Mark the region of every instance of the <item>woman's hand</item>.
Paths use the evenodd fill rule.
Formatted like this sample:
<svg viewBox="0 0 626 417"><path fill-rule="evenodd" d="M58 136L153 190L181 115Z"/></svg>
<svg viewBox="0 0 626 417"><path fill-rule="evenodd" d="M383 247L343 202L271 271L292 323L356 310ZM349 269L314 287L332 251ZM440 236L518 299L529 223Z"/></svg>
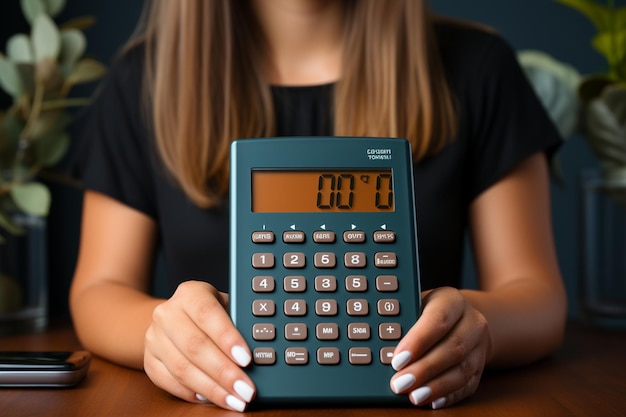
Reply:
<svg viewBox="0 0 626 417"><path fill-rule="evenodd" d="M473 394L478 386L491 346L489 331L485 317L468 303L461 292L452 288L440 288L423 293L423 311L421 317L396 347L392 363L393 368L398 371L391 380L391 388L396 394L408 393L410 401L417 406L429 404L435 409L453 404Z"/></svg>
<svg viewBox="0 0 626 417"><path fill-rule="evenodd" d="M210 402L224 408L243 411L255 394L254 384L241 368L247 366L251 359L250 351L241 335L234 326L225 308L228 303L227 295L219 292L211 285L203 282L189 281L180 285L172 297L154 309L152 322L147 330L145 340L144 367L146 373L156 385L174 395L191 402Z"/></svg>

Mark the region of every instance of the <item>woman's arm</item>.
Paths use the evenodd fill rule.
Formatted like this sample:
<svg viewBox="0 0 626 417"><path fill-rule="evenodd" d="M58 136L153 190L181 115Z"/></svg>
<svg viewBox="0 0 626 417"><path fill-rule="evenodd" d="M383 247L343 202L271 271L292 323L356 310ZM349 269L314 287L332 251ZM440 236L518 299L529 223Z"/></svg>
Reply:
<svg viewBox="0 0 626 417"><path fill-rule="evenodd" d="M94 353L120 364L135 368L143 368L144 334L150 323L153 309L162 301L149 296L149 292L154 253L156 226L151 218L105 195L87 190L84 197L79 255L70 293L70 306L75 327L82 344Z"/></svg>
<svg viewBox="0 0 626 417"><path fill-rule="evenodd" d="M392 379L391 386L395 393L408 393L411 401L418 406L429 403L435 408L450 405L470 395L476 390L485 366L511 366L525 364L548 354L558 348L563 336L566 314L566 297L557 264L550 220L549 187L545 157L539 153L518 164L508 175L481 194L471 206L470 223L480 286L479 290L458 290L450 288L440 288L423 293L423 314L396 347L392 366L399 371Z"/></svg>

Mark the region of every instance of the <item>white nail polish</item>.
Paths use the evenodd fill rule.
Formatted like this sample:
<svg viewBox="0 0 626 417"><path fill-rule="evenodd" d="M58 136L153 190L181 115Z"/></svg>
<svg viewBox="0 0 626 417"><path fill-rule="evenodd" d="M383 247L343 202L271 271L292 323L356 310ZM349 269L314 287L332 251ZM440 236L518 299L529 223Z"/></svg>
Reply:
<svg viewBox="0 0 626 417"><path fill-rule="evenodd" d="M234 384L234 388L235 392L247 402L249 403L252 399L255 391L249 384L242 380L237 380Z"/></svg>
<svg viewBox="0 0 626 417"><path fill-rule="evenodd" d="M403 392L415 383L415 377L410 374L406 374L397 378L392 381L392 387L393 391L397 394Z"/></svg>
<svg viewBox="0 0 626 417"><path fill-rule="evenodd" d="M198 393L196 393L195 396L198 401L204 402L208 402L208 399L202 395Z"/></svg>
<svg viewBox="0 0 626 417"><path fill-rule="evenodd" d="M410 361L411 357L411 353L408 351L403 351L393 356L391 364L394 370L398 371L401 369Z"/></svg>
<svg viewBox="0 0 626 417"><path fill-rule="evenodd" d="M441 408L445 405L446 401L446 399L445 397L441 397L431 403L431 404L432 409L437 409Z"/></svg>
<svg viewBox="0 0 626 417"><path fill-rule="evenodd" d="M245 410L246 404L245 402L244 402L232 395L228 395L226 398L226 402L230 408L236 411L242 412Z"/></svg>
<svg viewBox="0 0 626 417"><path fill-rule="evenodd" d="M416 405L420 405L426 401L431 396L432 392L432 391L429 387L425 386L423 387L417 388L416 390L412 391L410 395L412 402Z"/></svg>
<svg viewBox="0 0 626 417"><path fill-rule="evenodd" d="M248 353L243 347L237 345L232 347L231 352L232 355L239 365L243 367L247 366L250 362L251 361L251 357Z"/></svg>

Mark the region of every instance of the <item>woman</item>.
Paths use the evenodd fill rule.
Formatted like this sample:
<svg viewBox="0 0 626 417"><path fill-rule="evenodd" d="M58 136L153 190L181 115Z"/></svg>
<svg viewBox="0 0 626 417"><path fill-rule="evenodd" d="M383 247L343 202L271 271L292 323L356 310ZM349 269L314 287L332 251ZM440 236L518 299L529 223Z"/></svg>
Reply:
<svg viewBox="0 0 626 417"><path fill-rule="evenodd" d="M550 232L549 187L545 156L560 140L522 76L510 49L495 35L479 29L435 18L419 0L187 0L176 2L161 0L153 3L144 28L113 67L95 106L80 172L86 187L79 259L71 291L71 306L76 329L84 346L112 361L144 370L156 385L187 401L208 402L241 412L254 397L255 387L242 368L250 362L251 352L227 314L228 146L237 137L316 135L405 137L413 142L424 312L398 345L391 363L397 372L390 381L393 392L406 395L414 405L438 408L454 404L475 392L484 368L525 365L554 351L561 342L567 305ZM174 292L167 301L149 296L156 250L162 249ZM466 228L470 233L478 274L479 290L460 289L462 244Z"/></svg>

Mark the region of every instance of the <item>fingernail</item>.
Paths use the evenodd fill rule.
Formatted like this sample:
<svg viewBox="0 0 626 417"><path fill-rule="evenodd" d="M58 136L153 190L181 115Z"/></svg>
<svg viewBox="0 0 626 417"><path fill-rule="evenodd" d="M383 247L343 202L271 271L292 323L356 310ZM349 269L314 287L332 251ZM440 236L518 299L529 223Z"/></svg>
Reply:
<svg viewBox="0 0 626 417"><path fill-rule="evenodd" d="M403 392L415 383L415 377L411 374L405 374L397 378L392 381L392 387L393 391L397 394Z"/></svg>
<svg viewBox="0 0 626 417"><path fill-rule="evenodd" d="M232 395L228 395L226 398L226 402L230 408L236 411L242 412L245 410L246 404L245 402L244 402Z"/></svg>
<svg viewBox="0 0 626 417"><path fill-rule="evenodd" d="M251 401L255 391L249 384L242 380L237 380L234 384L234 388L235 392L247 402L249 403Z"/></svg>
<svg viewBox="0 0 626 417"><path fill-rule="evenodd" d="M195 396L198 401L204 402L208 402L208 399L202 395L198 393L196 393Z"/></svg>
<svg viewBox="0 0 626 417"><path fill-rule="evenodd" d="M441 408L445 405L446 401L446 397L442 397L432 402L431 405L432 409L437 409Z"/></svg>
<svg viewBox="0 0 626 417"><path fill-rule="evenodd" d="M412 402L416 405L420 405L426 401L431 395L432 391L429 387L425 386L419 388L412 391L410 395Z"/></svg>
<svg viewBox="0 0 626 417"><path fill-rule="evenodd" d="M394 370L398 371L404 367L409 361L411 358L411 353L408 351L403 351L393 356L391 364Z"/></svg>
<svg viewBox="0 0 626 417"><path fill-rule="evenodd" d="M251 361L251 357L248 353L243 347L236 345L231 349L231 353L234 358L240 366L244 367L248 365Z"/></svg>

